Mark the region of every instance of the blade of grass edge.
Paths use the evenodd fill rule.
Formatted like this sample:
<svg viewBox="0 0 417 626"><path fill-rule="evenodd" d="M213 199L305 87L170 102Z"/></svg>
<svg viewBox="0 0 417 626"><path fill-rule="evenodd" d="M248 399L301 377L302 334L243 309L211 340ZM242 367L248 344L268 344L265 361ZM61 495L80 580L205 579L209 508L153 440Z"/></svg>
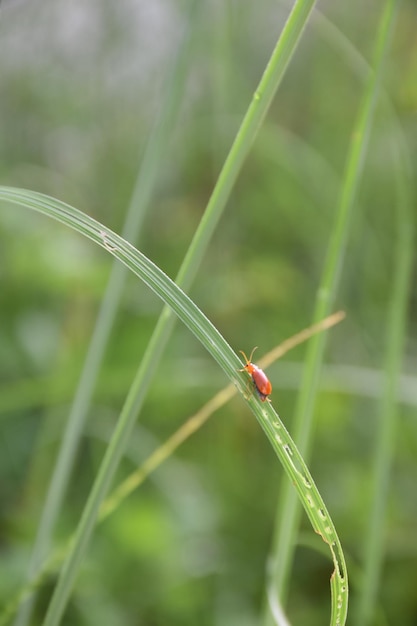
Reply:
<svg viewBox="0 0 417 626"><path fill-rule="evenodd" d="M373 71L369 77L353 131L334 225L331 234L325 264L316 299L313 321L323 318L328 314L334 299L344 255L352 210L361 174L375 107L385 57L391 31L393 27L398 0L388 0L382 12L378 28L374 53ZM277 510L277 519L271 557L270 582L269 586L273 586L281 604L286 593L290 568L294 551L295 539L299 523L300 511L296 497L287 482L282 487ZM318 334L309 344L295 416L294 437L302 455L307 455L312 445L313 414L325 344L325 338ZM264 619L265 626L273 624L273 617L266 604Z"/></svg>
<svg viewBox="0 0 417 626"><path fill-rule="evenodd" d="M298 493L314 529L328 545L335 568L331 578L331 595L332 599L331 626L344 626L347 614L348 590L347 572L342 548L333 523L303 459L271 403L261 403L256 394L246 397L247 377L240 372L241 362L222 336L186 294L154 264L130 244L95 220L61 202L38 193L12 188L0 187L0 198L40 212L65 224L103 247L121 261L149 286L174 312L210 353L233 383L237 386L247 404L255 415ZM65 600L69 596L70 588L65 585L68 579L72 583L94 527L99 507L104 498L133 425L129 417L131 406L136 400L131 389L125 404L84 510L59 578L57 588L61 585ZM44 624L58 623L64 606L60 603L52 613L48 610Z"/></svg>
<svg viewBox="0 0 417 626"><path fill-rule="evenodd" d="M35 540L28 571L28 580L33 576L49 551L54 527L60 511L73 466L75 457L108 341L129 271L115 260L112 267L108 282L98 314L77 387L74 396L54 468L51 472L52 477L48 488ZM193 28L197 13L198 0L192 0L189 5L184 34L176 58L167 74L168 78L164 96L161 100L163 104L150 135L138 174L130 203L126 215L122 236L130 241L136 241L143 222L157 178L160 163L164 154L169 132L179 108L193 36ZM30 618L34 598L28 598L16 617L15 626L26 626Z"/></svg>

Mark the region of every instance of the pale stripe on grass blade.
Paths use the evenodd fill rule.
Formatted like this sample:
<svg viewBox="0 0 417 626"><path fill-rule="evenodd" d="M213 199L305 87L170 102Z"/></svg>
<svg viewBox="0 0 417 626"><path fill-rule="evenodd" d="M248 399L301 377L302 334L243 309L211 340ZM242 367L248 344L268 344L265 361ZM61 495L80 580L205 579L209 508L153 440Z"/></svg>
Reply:
<svg viewBox="0 0 417 626"><path fill-rule="evenodd" d="M323 272L316 299L313 320L322 319L330 310L334 299L342 265L351 216L362 171L386 52L390 34L394 21L397 0L388 0L383 9L378 29L374 54L373 72L370 73L353 132L333 228L331 234ZM295 495L289 484L285 481L279 501L275 535L272 552L271 584L281 602L286 594L296 535L299 523L300 511ZM294 438L302 454L307 456L312 445L313 414L324 350L325 340L324 336L318 334L309 344L295 417ZM264 623L269 626L275 622L271 613L267 608Z"/></svg>

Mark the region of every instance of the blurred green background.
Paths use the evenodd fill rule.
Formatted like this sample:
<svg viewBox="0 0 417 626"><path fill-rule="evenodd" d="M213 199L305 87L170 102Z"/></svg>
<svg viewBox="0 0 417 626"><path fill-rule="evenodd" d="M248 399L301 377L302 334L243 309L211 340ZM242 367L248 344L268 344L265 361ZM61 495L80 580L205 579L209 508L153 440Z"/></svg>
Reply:
<svg viewBox="0 0 417 626"><path fill-rule="evenodd" d="M381 11L380 1L320 2L237 183L190 294L236 350L259 346L259 356L310 323L352 130ZM44 192L74 205L120 233L150 131L165 97L165 84L181 38L187 3L167 0L132 2L8 1L0 9L0 183ZM263 606L266 572L282 471L262 431L237 397L220 411L98 529L64 620L66 624L248 626L258 624ZM59 443L111 266L110 256L59 225L18 207L0 206L1 303L0 348L0 594L4 602L22 584ZM385 69L383 86L392 101L395 118L378 105L335 306L346 311L348 319L330 332L316 413L317 424L311 470L336 525L348 561L354 606L370 503L371 458L384 376L382 370L397 241L396 183L393 174L392 145L404 140L412 164L417 151L417 3L402 1ZM195 21L186 87L139 240L138 248L174 278L204 209L222 164L291 7L291 3L214 0L205 3ZM413 280L409 300L409 322L399 391L395 457L387 495L386 552L375 624L417 625L417 473L416 290ZM55 540L65 539L75 527L128 389L162 307L160 302L132 276L124 293ZM117 477L121 480L227 382L188 330L177 324ZM330 562L304 517L289 590L288 614L294 625L328 623ZM303 345L268 370L274 389L272 400L290 431L305 349ZM32 624L40 624L55 580L52 576L39 596Z"/></svg>

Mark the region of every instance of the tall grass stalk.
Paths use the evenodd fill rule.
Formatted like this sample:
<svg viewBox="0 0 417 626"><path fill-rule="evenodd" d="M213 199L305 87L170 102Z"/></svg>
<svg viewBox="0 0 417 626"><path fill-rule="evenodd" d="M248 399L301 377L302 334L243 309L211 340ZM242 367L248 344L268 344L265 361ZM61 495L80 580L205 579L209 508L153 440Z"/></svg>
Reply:
<svg viewBox="0 0 417 626"><path fill-rule="evenodd" d="M314 309L313 320L317 321L327 315L333 303L343 262L346 243L348 236L351 217L361 176L379 88L390 33L393 27L397 0L388 0L382 12L378 29L374 53L373 70L369 76L353 130L334 223L330 238L327 254ZM269 586L282 602L286 593L300 516L300 511L294 491L289 483L285 480L279 499L275 535L273 542ZM294 429L294 438L303 456L307 456L312 446L313 428L313 414L325 344L325 336L319 335L311 340L307 353L300 392L296 409ZM264 624L273 624L273 617L268 606L265 613ZM267 596L272 597L269 589Z"/></svg>
<svg viewBox="0 0 417 626"><path fill-rule="evenodd" d="M355 620L356 626L368 626L373 618L377 601L378 589L384 559L386 538L385 534L386 524L387 501L389 492L390 473L395 444L396 425L398 413L398 387L401 370L406 328L407 309L410 294L412 269L414 254L415 226L412 209L413 204L410 166L408 162L403 144L397 141L393 147L393 165L397 186L397 200L395 213L396 227L394 231L396 239L394 271L389 301L386 336L387 340L385 362L385 379L375 437L375 447L373 465L373 475L370 489L371 505L363 555L363 574L358 588L359 600Z"/></svg>
<svg viewBox="0 0 417 626"><path fill-rule="evenodd" d="M28 572L28 579L34 576L50 549L54 527L62 505L87 415L108 341L118 309L128 273L127 269L115 259L93 332L61 442L55 466L51 473L52 477L47 493L38 528ZM199 2L195 0L191 0L189 4L186 28L177 56L169 71L165 93L161 99L162 105L149 138L128 209L122 233L123 237L130 241L136 241L150 202L171 131L178 111L184 88L189 61L192 56L193 35ZM15 622L15 626L25 626L29 622L33 601L30 597L21 608Z"/></svg>
<svg viewBox="0 0 417 626"><path fill-rule="evenodd" d="M177 282L186 289L190 285L227 201L239 172L253 142L300 37L315 3L315 0L297 0L287 22L258 87L216 184L206 210L177 276ZM54 626L59 623L73 586L75 578L94 527L99 507L107 491L125 446L126 440L139 411L159 359L172 328L174 319L169 309L165 308L158 322L137 374L128 395L115 431L90 494L80 522L72 549L65 563L54 592L44 622L45 626Z"/></svg>
<svg viewBox="0 0 417 626"><path fill-rule="evenodd" d="M395 138L392 148L392 158L394 177L396 185L395 226L393 231L395 239L395 258L392 288L389 294L389 305L386 335L387 340L383 379L377 389L383 389L376 431L373 465L373 474L369 491L372 496L368 527L365 534L361 573L358 577L357 604L353 613L353 623L362 626L372 623L378 601L378 591L385 556L387 499L389 495L390 472L394 450L398 410L397 406L398 400L404 401L404 397L399 388L401 380L401 364L406 331L407 306L411 288L411 277L416 226L412 209L415 200L412 191L412 175L407 146L404 141L402 129L393 106L388 95L384 93L382 97L385 119ZM359 75L365 75L367 68L366 63L345 36L321 15L317 14L321 33L343 49L343 55Z"/></svg>

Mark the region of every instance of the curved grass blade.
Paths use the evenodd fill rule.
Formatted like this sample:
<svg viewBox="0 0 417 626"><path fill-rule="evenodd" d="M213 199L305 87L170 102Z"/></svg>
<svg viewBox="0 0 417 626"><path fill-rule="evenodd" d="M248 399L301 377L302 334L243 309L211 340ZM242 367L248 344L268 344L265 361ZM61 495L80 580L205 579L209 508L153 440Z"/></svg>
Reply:
<svg viewBox="0 0 417 626"><path fill-rule="evenodd" d="M335 528L307 467L284 425L270 403L261 403L256 396L245 397L247 378L238 371L242 364L219 332L181 289L147 258L126 241L91 218L66 204L38 193L0 186L0 199L30 208L55 219L79 232L107 250L123 263L148 285L174 312L210 353L241 393L262 427L297 491L314 529L328 545L334 565L334 572L331 578L332 607L331 616L331 626L343 625L346 619L348 598L347 573L343 552ZM74 580L94 527L99 508L108 490L116 468L123 452L133 424L129 418L136 399L136 391L131 389L87 502L62 570L44 622L46 626L58 623L72 588Z"/></svg>

